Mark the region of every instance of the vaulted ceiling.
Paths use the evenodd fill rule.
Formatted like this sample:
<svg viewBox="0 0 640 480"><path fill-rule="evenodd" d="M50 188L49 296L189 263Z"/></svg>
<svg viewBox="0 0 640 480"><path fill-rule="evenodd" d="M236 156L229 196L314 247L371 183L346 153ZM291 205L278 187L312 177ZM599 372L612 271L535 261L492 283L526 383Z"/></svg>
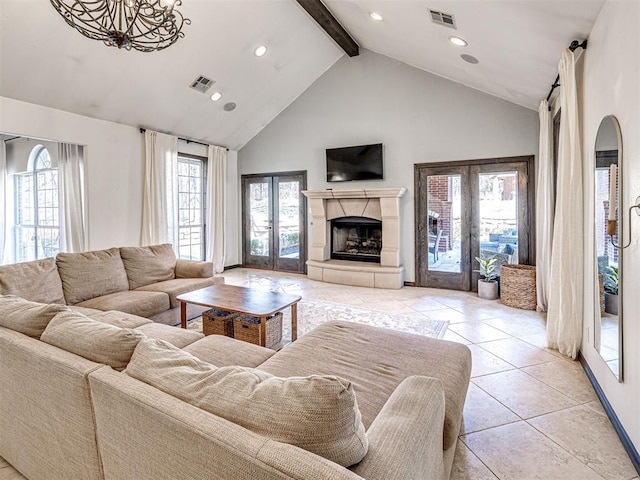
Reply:
<svg viewBox="0 0 640 480"><path fill-rule="evenodd" d="M149 53L119 50L84 37L68 26L47 0L0 0L0 95L100 119L149 128L239 149L345 54L294 0L185 0L180 9L193 23L184 28L185 37L164 51ZM573 40L586 38L605 0L437 0L325 0L325 4L360 46L534 110L556 76L561 51ZM456 30L432 23L429 8L455 15ZM188 87L201 74L216 81L206 95ZM470 45L461 49L449 43L450 35L462 36ZM267 45L267 54L259 59L252 53L257 45ZM469 64L459 57L463 53L478 58L479 64ZM227 113L222 106L229 101L238 104L236 109ZM224 95L217 103L208 99L214 90ZM374 22L368 13L376 11L384 18Z"/></svg>

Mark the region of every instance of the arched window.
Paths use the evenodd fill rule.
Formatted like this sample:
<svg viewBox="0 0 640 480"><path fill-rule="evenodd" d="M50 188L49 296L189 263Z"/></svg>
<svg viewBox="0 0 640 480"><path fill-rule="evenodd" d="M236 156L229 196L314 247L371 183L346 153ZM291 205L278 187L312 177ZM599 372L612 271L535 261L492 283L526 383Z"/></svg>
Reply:
<svg viewBox="0 0 640 480"><path fill-rule="evenodd" d="M60 247L60 234L58 188L58 170L52 166L51 158L47 149L43 145L38 145L32 149L29 159L27 171L16 175L14 187L15 197L15 253L17 262L26 261L55 256L58 252Z"/></svg>

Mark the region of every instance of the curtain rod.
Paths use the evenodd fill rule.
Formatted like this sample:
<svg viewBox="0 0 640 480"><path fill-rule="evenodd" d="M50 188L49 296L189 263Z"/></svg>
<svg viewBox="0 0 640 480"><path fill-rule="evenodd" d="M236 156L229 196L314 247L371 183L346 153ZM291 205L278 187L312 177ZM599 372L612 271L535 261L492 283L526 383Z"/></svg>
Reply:
<svg viewBox="0 0 640 480"><path fill-rule="evenodd" d="M178 137L178 140L180 140L184 141L188 143L193 143L208 147L210 145L197 141L180 137ZM146 128L142 128L142 127L139 129L141 134L146 132ZM226 151L229 151L229 148L225 148Z"/></svg>
<svg viewBox="0 0 640 480"><path fill-rule="evenodd" d="M581 43L576 40L571 42L569 48L572 52L581 47L586 50L587 46L587 40L585 40ZM560 86L559 80L561 75L558 74L552 86L546 99L548 102L552 94L555 89ZM548 110L551 111L550 105Z"/></svg>

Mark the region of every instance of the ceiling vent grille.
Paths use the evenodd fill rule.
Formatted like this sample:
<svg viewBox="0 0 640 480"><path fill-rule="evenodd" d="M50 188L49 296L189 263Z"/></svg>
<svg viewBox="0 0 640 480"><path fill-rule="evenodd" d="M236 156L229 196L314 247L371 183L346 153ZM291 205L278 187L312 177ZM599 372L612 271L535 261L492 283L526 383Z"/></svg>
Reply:
<svg viewBox="0 0 640 480"><path fill-rule="evenodd" d="M456 29L456 26L454 16L451 14L445 13L430 9L429 11L433 22L439 25L445 26L451 28Z"/></svg>
<svg viewBox="0 0 640 480"><path fill-rule="evenodd" d="M190 88L191 88L201 93L206 93L209 88L216 82L202 75L200 75L190 84Z"/></svg>

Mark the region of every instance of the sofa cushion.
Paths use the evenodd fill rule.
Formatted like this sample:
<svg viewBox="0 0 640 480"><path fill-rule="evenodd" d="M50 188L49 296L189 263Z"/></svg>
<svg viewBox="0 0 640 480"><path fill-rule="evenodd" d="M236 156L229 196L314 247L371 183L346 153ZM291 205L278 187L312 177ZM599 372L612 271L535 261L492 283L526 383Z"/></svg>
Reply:
<svg viewBox="0 0 640 480"><path fill-rule="evenodd" d="M366 455L368 443L353 389L349 382L334 376L312 376L304 378L278 378L256 369L234 366L218 368L199 359L162 341L148 339L140 342L125 372L129 375L196 406L235 423L266 437L285 443L293 444L344 466L349 466L358 462Z"/></svg>
<svg viewBox="0 0 640 480"><path fill-rule="evenodd" d="M387 329L349 322L331 321L323 324L301 337L258 367L276 376L303 376L317 374L335 374L352 382L362 414L364 425L368 428L398 385L407 377L415 375L433 377L443 381L445 395L444 450L455 444L460 430L462 414L471 372L471 353L468 347L461 344Z"/></svg>
<svg viewBox="0 0 640 480"><path fill-rule="evenodd" d="M95 313L88 314L80 312L93 319L122 328L136 328L153 322L149 319L119 311L106 311L106 312L90 309L84 309Z"/></svg>
<svg viewBox="0 0 640 480"><path fill-rule="evenodd" d="M106 311L115 310L147 318L151 316L169 309L170 304L168 295L160 292L151 292L131 291L127 290L89 299L76 305Z"/></svg>
<svg viewBox="0 0 640 480"><path fill-rule="evenodd" d="M125 270L120 256L120 252L118 248L78 253L59 253L56 258L56 262L62 283L66 301L70 304L77 304L84 301L116 292L129 290L129 286Z"/></svg>
<svg viewBox="0 0 640 480"><path fill-rule="evenodd" d="M178 295L196 290L220 283L222 277L210 277L206 278L192 278L174 279L151 284L136 289L136 291L146 291L163 292L169 294L171 308L175 308L179 306L180 302L176 298Z"/></svg>
<svg viewBox="0 0 640 480"><path fill-rule="evenodd" d="M193 330L189 330L167 325L151 322L135 329L145 334L145 336L151 339L156 339L165 341L178 348L184 348L202 339L205 336L201 333Z"/></svg>
<svg viewBox="0 0 640 480"><path fill-rule="evenodd" d="M59 313L70 310L67 306L58 304L45 304L33 302L24 299L13 295L8 296L0 295L0 326L8 328L34 338L40 338L43 332L51 320Z"/></svg>
<svg viewBox="0 0 640 480"><path fill-rule="evenodd" d="M76 312L68 311L60 313L53 318L41 336L42 341L95 362L106 364L117 370L123 370L129 362L132 354L139 341L145 337L143 333L132 329L117 327L85 316Z"/></svg>
<svg viewBox="0 0 640 480"><path fill-rule="evenodd" d="M0 294L5 295L16 295L31 301L48 304L51 303L66 304L65 300L61 280L57 270L56 262L54 258L48 258L40 260L9 265L0 266Z"/></svg>
<svg viewBox="0 0 640 480"><path fill-rule="evenodd" d="M183 350L206 362L213 364L219 367L235 365L249 367L256 367L261 364L276 353L274 350L246 342L222 335L209 335L183 348Z"/></svg>
<svg viewBox="0 0 640 480"><path fill-rule="evenodd" d="M130 289L132 290L150 284L175 278L174 270L176 263L176 256L172 248L171 243L151 246L141 247L124 247L120 248L120 253L127 275Z"/></svg>

